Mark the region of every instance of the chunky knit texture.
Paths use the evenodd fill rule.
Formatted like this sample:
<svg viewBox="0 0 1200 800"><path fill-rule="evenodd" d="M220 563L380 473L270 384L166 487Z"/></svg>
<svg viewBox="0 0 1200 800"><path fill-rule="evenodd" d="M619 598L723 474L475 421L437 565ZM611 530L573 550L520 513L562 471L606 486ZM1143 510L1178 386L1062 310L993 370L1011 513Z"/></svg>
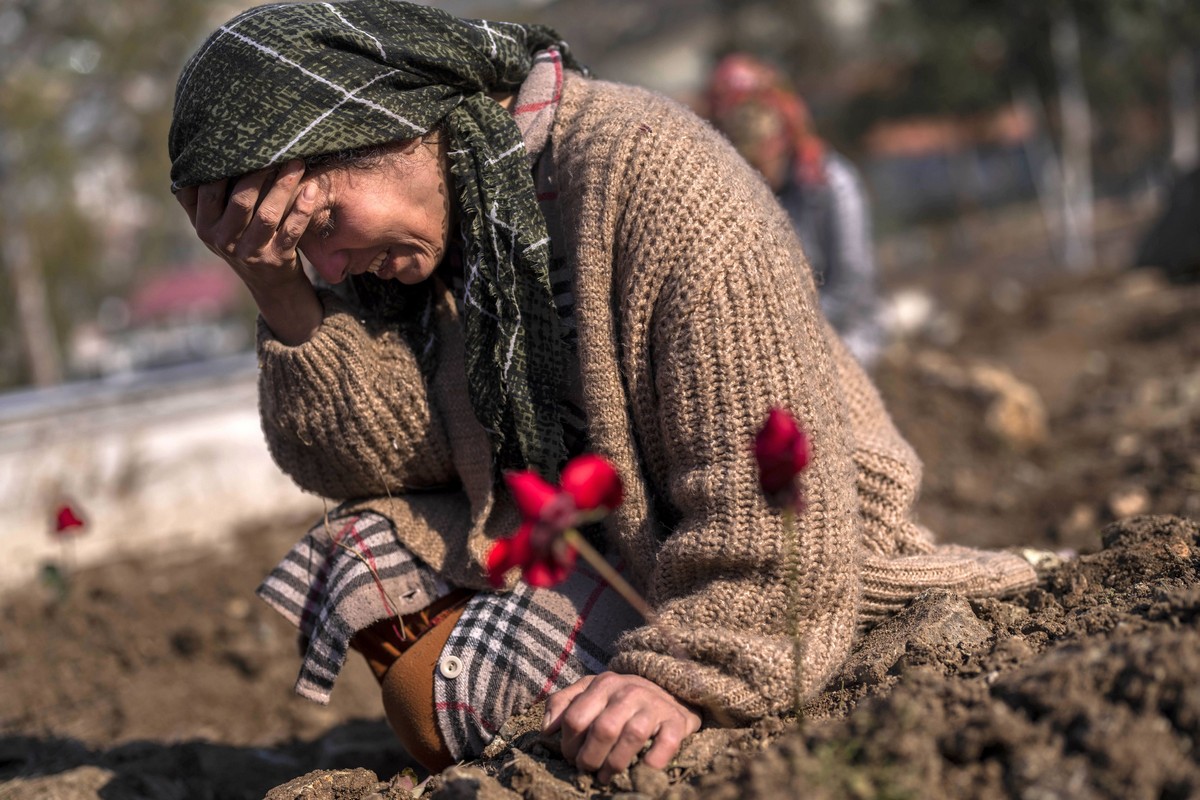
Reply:
<svg viewBox="0 0 1200 800"><path fill-rule="evenodd" d="M720 707L725 717L743 721L784 710L820 689L847 654L856 631L931 586L946 586L973 596L1013 591L1033 584L1033 569L1016 555L937 546L911 515L921 476L918 458L896 431L871 383L821 316L813 281L790 223L766 186L715 131L680 106L651 92L568 75L552 134L566 242L575 262L579 352L591 448L612 460L627 484L627 500L608 521L608 538L659 615L659 623L623 635L610 669L647 676L687 702ZM461 335L448 293L439 302L441 352L438 372L427 389L404 343L373 332L329 296L326 321L312 341L287 349L260 328L263 426L276 461L306 490L379 510L395 520L402 542L454 583L485 587L481 561L492 539L515 529L511 500L493 495L487 441L466 400ZM810 435L813 462L804 474L806 506L790 542L780 515L768 507L758 487L750 442L770 407L778 403L790 408Z"/></svg>

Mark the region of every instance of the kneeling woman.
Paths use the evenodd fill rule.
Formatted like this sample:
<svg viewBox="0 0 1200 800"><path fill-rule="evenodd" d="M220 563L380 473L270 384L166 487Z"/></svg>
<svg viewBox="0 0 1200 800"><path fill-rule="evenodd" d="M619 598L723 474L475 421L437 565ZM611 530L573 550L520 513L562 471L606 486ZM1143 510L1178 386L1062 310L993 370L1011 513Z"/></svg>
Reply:
<svg viewBox="0 0 1200 800"><path fill-rule="evenodd" d="M296 691L324 703L351 647L364 653L382 682L385 712L403 742L431 771L477 754L508 717L546 700L545 728L559 735L567 759L607 780L637 757L662 768L704 721L742 722L785 711L819 691L846 656L856 631L932 585L984 596L1026 587L1034 572L1016 556L937 546L911 516L921 465L891 424L875 390L823 318L801 246L770 191L719 135L680 105L648 91L591 79L552 32L540 27L454 18L435 9L383 0L267 5L240 14L212 34L180 74L170 138L173 187L201 239L241 276L259 307L260 415L272 456L301 488L341 503L306 535L264 582L260 595L298 625L305 656ZM625 483L625 501L588 536L654 608L649 625L592 570L582 566L558 587L534 588L511 576L499 592L487 581L488 548L521 524L502 475L527 468L553 482L571 457L587 452L606 457ZM805 507L792 533L760 493L750 442L771 406L789 407L810 435Z"/></svg>

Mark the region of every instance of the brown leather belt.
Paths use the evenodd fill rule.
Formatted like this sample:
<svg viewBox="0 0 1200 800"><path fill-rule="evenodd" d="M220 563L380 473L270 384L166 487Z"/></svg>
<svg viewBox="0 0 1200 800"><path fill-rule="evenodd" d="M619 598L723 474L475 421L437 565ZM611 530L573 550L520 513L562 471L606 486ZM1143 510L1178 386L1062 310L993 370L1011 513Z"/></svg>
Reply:
<svg viewBox="0 0 1200 800"><path fill-rule="evenodd" d="M381 682L389 667L422 636L443 621L453 612L464 606L475 594L475 590L459 588L438 599L422 610L401 616L384 618L357 632L349 643L351 647L363 654L376 678Z"/></svg>

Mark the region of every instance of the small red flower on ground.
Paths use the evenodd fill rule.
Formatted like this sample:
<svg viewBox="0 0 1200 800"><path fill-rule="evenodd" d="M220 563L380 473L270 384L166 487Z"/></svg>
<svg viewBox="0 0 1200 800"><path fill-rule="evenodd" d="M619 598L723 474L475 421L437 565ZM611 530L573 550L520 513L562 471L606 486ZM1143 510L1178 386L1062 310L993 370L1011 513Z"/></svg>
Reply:
<svg viewBox="0 0 1200 800"><path fill-rule="evenodd" d="M84 521L68 503L60 506L55 515L54 536L61 538L82 534L86 525Z"/></svg>
<svg viewBox="0 0 1200 800"><path fill-rule="evenodd" d="M809 449L807 437L790 412L782 407L774 407L770 411L766 420L756 437L754 450L759 469L760 485L770 505L777 508L790 507L798 511L802 501L797 477L809 464Z"/></svg>
<svg viewBox="0 0 1200 800"><path fill-rule="evenodd" d="M524 581L536 587L553 586L565 579L574 567L577 554L576 547L566 541L565 534L583 524L598 521L618 506L623 498L622 485L614 467L600 456L584 455L571 460L563 470L559 486L551 485L531 470L505 473L505 478L523 520L515 535L496 541L488 554L487 567L489 581L497 587L502 586L507 572L520 567Z"/></svg>

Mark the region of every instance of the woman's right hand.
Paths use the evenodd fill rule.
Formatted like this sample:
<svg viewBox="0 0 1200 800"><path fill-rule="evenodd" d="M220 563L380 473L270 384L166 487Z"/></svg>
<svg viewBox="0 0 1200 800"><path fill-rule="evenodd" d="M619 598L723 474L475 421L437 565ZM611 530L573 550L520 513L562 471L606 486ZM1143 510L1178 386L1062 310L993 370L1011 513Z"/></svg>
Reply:
<svg viewBox="0 0 1200 800"><path fill-rule="evenodd" d="M298 345L309 339L321 322L322 306L301 265L296 247L310 221L316 205L317 187L312 181L303 182L304 166L300 160L292 160L278 169L268 168L236 178L180 189L176 195L202 242L229 265L248 287L269 327L283 344Z"/></svg>

